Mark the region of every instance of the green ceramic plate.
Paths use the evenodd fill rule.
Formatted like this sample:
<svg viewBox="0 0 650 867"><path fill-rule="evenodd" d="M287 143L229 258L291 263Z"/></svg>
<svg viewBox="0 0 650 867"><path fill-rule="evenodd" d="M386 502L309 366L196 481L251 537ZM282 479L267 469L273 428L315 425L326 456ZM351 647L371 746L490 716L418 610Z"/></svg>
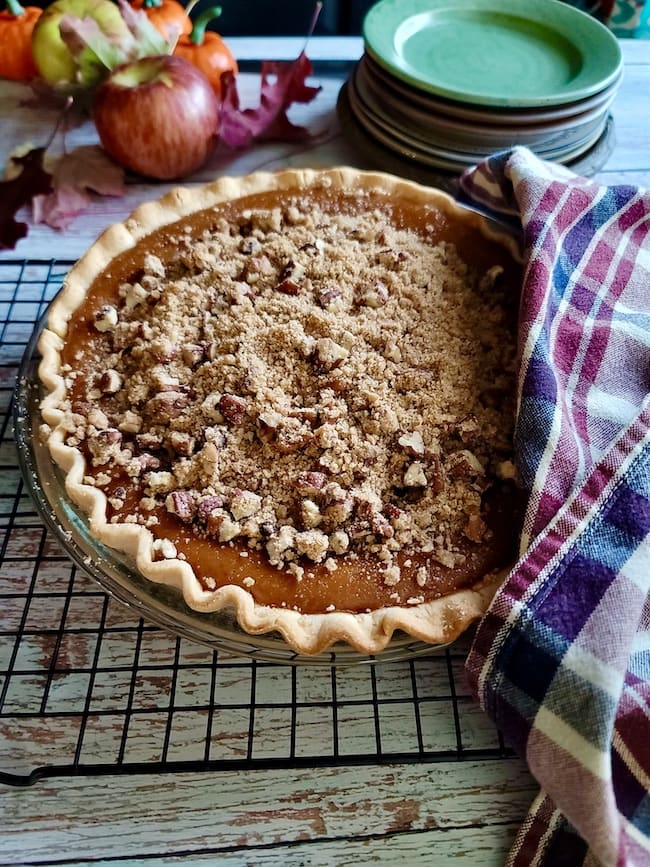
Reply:
<svg viewBox="0 0 650 867"><path fill-rule="evenodd" d="M619 74L622 64L621 50L614 35L594 18L559 0L381 0L367 14L363 27L366 51L397 78L419 89L453 100L502 107L529 107L557 105L586 98L608 86Z"/></svg>

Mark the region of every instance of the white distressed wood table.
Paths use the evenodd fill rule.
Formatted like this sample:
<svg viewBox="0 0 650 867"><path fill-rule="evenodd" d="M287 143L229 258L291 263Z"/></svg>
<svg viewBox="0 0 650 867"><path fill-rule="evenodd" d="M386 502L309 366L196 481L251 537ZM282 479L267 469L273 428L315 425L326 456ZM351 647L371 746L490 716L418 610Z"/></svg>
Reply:
<svg viewBox="0 0 650 867"><path fill-rule="evenodd" d="M159 196L171 185L131 183L124 198L99 199L63 233L35 225L14 251L0 253L2 439L0 447L0 864L204 863L289 865L414 864L500 865L537 788L523 761L513 756L467 694L461 672L468 641L414 659L344 667L303 667L229 655L162 631L104 593L74 565L41 522L27 494L18 469L9 408L17 365L38 317L57 288L70 261L82 253L103 228L125 217L141 201ZM264 144L238 154L219 149L207 166L185 183L196 184L215 176L288 166L374 165L342 135L335 110L338 91L362 48L360 39L313 39L309 50L322 91L311 105L299 107L291 117L322 133L316 146ZM612 109L617 144L597 176L605 182L650 185L650 43L624 42L625 78ZM57 112L29 106L23 86L0 85L0 164L17 144L46 142ZM297 56L301 40L230 40L240 61ZM91 123L70 131L67 146L97 141ZM241 75L244 102L254 104L259 77L248 71Z"/></svg>

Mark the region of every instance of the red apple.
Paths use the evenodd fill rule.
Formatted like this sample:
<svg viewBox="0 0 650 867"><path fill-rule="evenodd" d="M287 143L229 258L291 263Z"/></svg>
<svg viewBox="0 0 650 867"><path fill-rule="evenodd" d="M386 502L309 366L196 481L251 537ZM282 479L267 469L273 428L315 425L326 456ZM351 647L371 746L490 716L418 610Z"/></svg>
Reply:
<svg viewBox="0 0 650 867"><path fill-rule="evenodd" d="M199 168L205 161L213 145L218 126L218 101L207 78L190 63L178 57L163 55L141 59L119 66L97 89L93 110L95 123L102 145L108 154L120 164L144 176L162 180L180 178Z"/></svg>

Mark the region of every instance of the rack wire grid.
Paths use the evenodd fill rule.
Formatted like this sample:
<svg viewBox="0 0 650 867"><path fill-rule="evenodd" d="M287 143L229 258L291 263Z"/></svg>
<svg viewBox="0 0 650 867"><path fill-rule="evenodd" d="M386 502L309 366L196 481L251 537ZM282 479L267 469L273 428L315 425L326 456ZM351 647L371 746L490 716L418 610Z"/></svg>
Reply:
<svg viewBox="0 0 650 867"><path fill-rule="evenodd" d="M150 625L113 598L75 566L40 519L21 479L11 421L11 399L18 366L38 320L59 288L70 261L0 261L0 383L2 423L0 449L0 783L26 786L49 776L363 764L368 763L461 761L468 758L497 760L512 757L500 735L468 695L462 676L467 640L416 658L367 665L303 667L229 655Z"/></svg>

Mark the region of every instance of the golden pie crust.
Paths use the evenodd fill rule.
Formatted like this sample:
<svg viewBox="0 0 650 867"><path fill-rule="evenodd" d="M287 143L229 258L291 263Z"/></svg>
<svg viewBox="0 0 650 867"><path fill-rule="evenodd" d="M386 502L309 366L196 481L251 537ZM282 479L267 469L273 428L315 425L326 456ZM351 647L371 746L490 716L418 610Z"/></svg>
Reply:
<svg viewBox="0 0 650 867"><path fill-rule="evenodd" d="M520 273L515 241L443 193L384 174L338 168L327 171L295 170L221 179L199 189L177 189L106 231L69 273L40 340L43 432L54 460L65 473L66 491L87 516L92 534L104 544L128 554L146 579L179 588L187 605L200 613L231 609L250 635L278 631L298 653L315 654L342 640L363 653L381 652L397 629L431 644L449 642L484 613L517 548L510 436L514 411L516 294ZM473 346L481 345L492 367L471 347L472 368L480 376L483 364L497 389L468 387L474 403L463 412L453 405L446 414L428 404L420 425L413 414L458 363L458 352L432 374L416 363L404 371L404 356L419 357L410 342L420 341L427 359L427 341L467 345L468 335L455 333L464 319L477 322ZM199 393L203 413L217 377L230 377L229 358L242 392L245 333L250 321L258 330L249 337L249 350L275 332L271 316L282 318L268 358L277 360L280 341L299 354L268 384L255 379L256 356L247 372L245 398L225 390L216 396L204 428L186 420L187 393ZM145 361L151 428L142 429L141 411L109 418L129 368L129 395L140 385L130 354ZM286 420L278 411L282 381L304 367L318 384L318 403L308 382ZM206 458L239 437L240 450L254 440L248 464L231 455L222 476L242 470L226 490L211 463L205 477ZM199 341L189 297L199 284L220 312L203 314ZM439 340L428 316L427 293L444 297L446 334ZM505 511L486 517L485 504L494 488L507 493ZM378 498L368 485L391 470L402 479ZM182 350L159 335L160 321L170 319L183 338ZM132 309L158 303L144 330ZM364 365L378 368L390 381L369 386ZM454 292L462 292L467 282L467 312L458 317ZM341 406L363 421L357 429L341 420ZM267 494L287 476L287 492L269 502ZM117 353L115 308L126 316ZM447 501L464 513L455 523L440 504ZM401 322L406 329L391 344L385 334ZM90 346L97 348L95 373L87 366ZM202 524L197 517L206 503L216 505ZM254 479L249 462L267 460ZM336 445L342 429L350 437L346 447ZM345 270L359 249L361 266ZM358 356L364 340L372 347L370 356ZM489 301L503 280L499 305ZM242 417L252 429L239 433ZM81 350L75 341L90 333ZM485 296L486 309L472 307ZM237 341L238 316L244 337Z"/></svg>

